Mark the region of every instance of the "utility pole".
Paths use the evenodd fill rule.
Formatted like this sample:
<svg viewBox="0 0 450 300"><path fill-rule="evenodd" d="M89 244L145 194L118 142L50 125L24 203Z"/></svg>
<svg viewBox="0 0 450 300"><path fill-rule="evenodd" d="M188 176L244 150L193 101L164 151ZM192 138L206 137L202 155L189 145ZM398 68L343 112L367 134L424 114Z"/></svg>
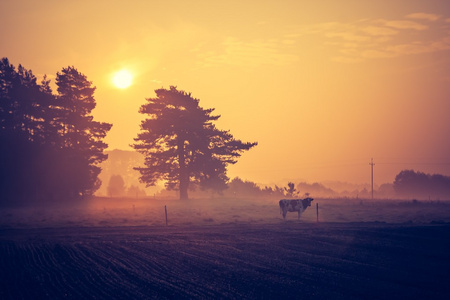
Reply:
<svg viewBox="0 0 450 300"><path fill-rule="evenodd" d="M373 158L371 158L371 162L368 164L371 165L371 197L373 201L373 167L375 164L373 162Z"/></svg>

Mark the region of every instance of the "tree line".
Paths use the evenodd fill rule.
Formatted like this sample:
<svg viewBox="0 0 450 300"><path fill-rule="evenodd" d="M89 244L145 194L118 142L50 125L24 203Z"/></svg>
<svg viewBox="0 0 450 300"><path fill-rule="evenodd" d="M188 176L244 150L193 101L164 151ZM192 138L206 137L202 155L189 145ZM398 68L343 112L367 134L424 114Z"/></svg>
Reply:
<svg viewBox="0 0 450 300"><path fill-rule="evenodd" d="M108 158L103 152L107 145L103 140L112 125L107 123L95 121L90 113L96 106L94 95L95 88L85 75L72 66L64 68L56 74L57 91L54 93L46 76L39 84L35 75L20 64L17 69L6 57L0 60L0 187L1 199L6 202L23 200L32 201L63 199L74 199L92 195L101 183L97 178L100 171L98 164Z"/></svg>
<svg viewBox="0 0 450 300"><path fill-rule="evenodd" d="M397 194L408 197L432 198L434 199L439 198L446 199L450 199L450 177L439 174L429 174L422 172L411 170L403 170L395 177L394 184L394 188Z"/></svg>

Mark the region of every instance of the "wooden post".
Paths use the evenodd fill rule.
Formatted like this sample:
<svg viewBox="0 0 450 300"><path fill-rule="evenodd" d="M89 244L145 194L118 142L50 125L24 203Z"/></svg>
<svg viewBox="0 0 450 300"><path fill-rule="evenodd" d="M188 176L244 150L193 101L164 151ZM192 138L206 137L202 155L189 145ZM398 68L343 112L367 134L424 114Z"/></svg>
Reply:
<svg viewBox="0 0 450 300"><path fill-rule="evenodd" d="M168 225L167 212L167 208L165 204L165 217L166 227Z"/></svg>
<svg viewBox="0 0 450 300"><path fill-rule="evenodd" d="M320 204L316 203L316 210L317 222L319 222L319 205Z"/></svg>

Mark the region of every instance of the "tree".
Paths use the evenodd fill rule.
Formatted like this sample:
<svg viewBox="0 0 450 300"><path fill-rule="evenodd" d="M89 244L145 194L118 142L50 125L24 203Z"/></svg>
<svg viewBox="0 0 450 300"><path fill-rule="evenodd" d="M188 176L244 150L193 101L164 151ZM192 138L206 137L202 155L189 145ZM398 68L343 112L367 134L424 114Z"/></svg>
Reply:
<svg viewBox="0 0 450 300"><path fill-rule="evenodd" d="M226 175L227 164L235 164L241 153L254 147L258 143L246 143L236 139L227 131L218 130L212 122L220 118L220 115L212 115L213 109L204 109L199 106L199 100L192 97L190 93L180 91L172 85L169 89L155 89L156 98L148 98L146 103L140 107L140 113L147 114L149 118L141 122L141 131L135 141L134 148L145 156L145 167L136 168L141 174L140 180L148 186L155 185L159 180L164 180L168 190L178 189L180 193L180 199L187 199L190 183L196 183L202 187L219 191L226 188L226 184L229 179Z"/></svg>
<svg viewBox="0 0 450 300"><path fill-rule="evenodd" d="M284 188L287 197L288 197L292 198L298 196L299 192L295 187L295 184L292 182L288 182L287 187Z"/></svg>
<svg viewBox="0 0 450 300"><path fill-rule="evenodd" d="M105 160L107 156L104 152L108 145L102 141L113 124L98 122L94 121L91 112L96 106L94 95L95 87L92 86L92 82L88 81L86 76L73 67L62 68L62 71L57 73L56 81L58 94L57 99L57 104L61 112L59 120L61 139L64 156L68 159L67 166L67 170L72 176L69 187L73 196L79 196L92 195L94 191L98 189L101 183L98 177L100 170L98 164Z"/></svg>
<svg viewBox="0 0 450 300"><path fill-rule="evenodd" d="M428 197L446 197L450 196L450 177L438 174L434 174L432 175L421 172L416 172L413 170L403 170L398 174L396 176L393 185L393 187L396 193L406 196L427 198Z"/></svg>
<svg viewBox="0 0 450 300"><path fill-rule="evenodd" d="M7 58L3 58L0 62L0 130L3 135L7 134L23 138L31 142L43 143L44 133L48 133L52 132L50 123L45 123L45 118L50 119L52 118L54 98L51 94L51 90L49 86L42 87L37 84L36 79L31 70L27 70L20 64L17 71Z"/></svg>
<svg viewBox="0 0 450 300"><path fill-rule="evenodd" d="M261 190L256 183L249 181L245 181L238 177L236 177L230 181L228 185L228 188L227 193L231 192L233 197L253 197L258 196L262 194Z"/></svg>
<svg viewBox="0 0 450 300"><path fill-rule="evenodd" d="M17 69L4 57L0 62L0 186L2 200L36 199L41 197L50 184L46 171L43 167L49 163L47 154L52 152L50 148L50 141L57 139L57 133L51 121L54 116L55 111L53 107L55 99L48 84L44 87L38 85L36 79L31 70L27 70L21 64Z"/></svg>
<svg viewBox="0 0 450 300"><path fill-rule="evenodd" d="M112 175L110 178L107 189L108 190L108 194L110 197L117 196L121 196L125 194L125 183L121 175Z"/></svg>
<svg viewBox="0 0 450 300"><path fill-rule="evenodd" d="M137 186L136 185L132 185L128 188L127 192L127 196L130 197L134 198L145 197L146 195L145 191L141 189Z"/></svg>

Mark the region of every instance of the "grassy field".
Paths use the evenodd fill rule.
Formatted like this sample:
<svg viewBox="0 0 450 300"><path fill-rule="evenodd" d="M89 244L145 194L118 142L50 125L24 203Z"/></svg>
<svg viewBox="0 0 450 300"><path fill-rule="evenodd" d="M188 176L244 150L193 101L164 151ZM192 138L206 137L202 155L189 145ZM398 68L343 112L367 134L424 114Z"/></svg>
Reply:
<svg viewBox="0 0 450 300"><path fill-rule="evenodd" d="M0 227L27 227L110 226L160 226L165 225L165 205L167 209L169 225L212 225L246 223L259 223L264 224L279 223L282 219L278 204L278 199L195 199L184 201L167 199L95 198L70 204L38 205L32 207L0 208ZM317 222L316 204L319 204L319 222L366 222L411 223L450 222L450 201L428 201L394 200L381 199L377 200L351 199L315 199L312 204L301 217L302 222ZM297 221L297 213L288 213L287 221Z"/></svg>

